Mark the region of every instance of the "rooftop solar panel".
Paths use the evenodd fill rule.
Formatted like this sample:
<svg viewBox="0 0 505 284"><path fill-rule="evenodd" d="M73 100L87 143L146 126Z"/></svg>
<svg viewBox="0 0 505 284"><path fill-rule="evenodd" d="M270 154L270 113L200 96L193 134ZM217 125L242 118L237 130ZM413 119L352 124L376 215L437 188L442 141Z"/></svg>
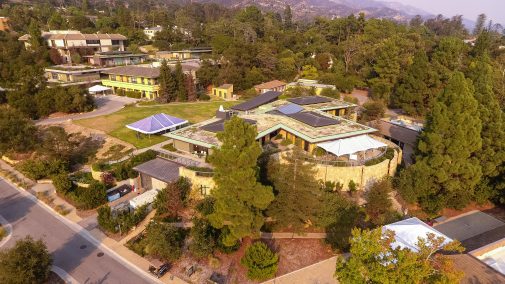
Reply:
<svg viewBox="0 0 505 284"><path fill-rule="evenodd" d="M231 107L231 109L241 111L247 111L258 107L264 104L277 100L280 95L283 93L280 92L270 91L259 95L245 102Z"/></svg>
<svg viewBox="0 0 505 284"><path fill-rule="evenodd" d="M339 121L314 112L300 112L293 114L289 115L289 118L290 117L301 122L313 127L320 127L339 124L341 122Z"/></svg>
<svg viewBox="0 0 505 284"><path fill-rule="evenodd" d="M287 115L297 113L303 110L304 109L300 106L295 104L290 103L290 104L283 105L278 107L277 110L283 114Z"/></svg>
<svg viewBox="0 0 505 284"><path fill-rule="evenodd" d="M322 103L330 102L332 100L330 99L325 97L319 96L302 96L304 97L300 97L288 99L288 101L289 101L298 105L306 105Z"/></svg>
<svg viewBox="0 0 505 284"><path fill-rule="evenodd" d="M213 132L215 133L224 131L224 125L226 121L225 119L220 119L220 120L201 126L200 129L211 132ZM256 121L248 119L244 119L245 122L252 125L256 124Z"/></svg>

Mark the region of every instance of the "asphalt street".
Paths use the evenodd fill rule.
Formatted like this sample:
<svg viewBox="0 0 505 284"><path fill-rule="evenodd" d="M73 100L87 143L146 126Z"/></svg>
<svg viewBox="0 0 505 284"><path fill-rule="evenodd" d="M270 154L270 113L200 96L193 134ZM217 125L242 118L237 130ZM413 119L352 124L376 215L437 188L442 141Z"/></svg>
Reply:
<svg viewBox="0 0 505 284"><path fill-rule="evenodd" d="M54 259L54 264L64 270L80 283L149 283L154 283L151 278L129 266L125 265L114 255L102 250L62 221L27 196L21 193L0 178L0 214L12 225L13 235L3 248L13 246L15 241L30 234L34 239L42 239L46 244Z"/></svg>

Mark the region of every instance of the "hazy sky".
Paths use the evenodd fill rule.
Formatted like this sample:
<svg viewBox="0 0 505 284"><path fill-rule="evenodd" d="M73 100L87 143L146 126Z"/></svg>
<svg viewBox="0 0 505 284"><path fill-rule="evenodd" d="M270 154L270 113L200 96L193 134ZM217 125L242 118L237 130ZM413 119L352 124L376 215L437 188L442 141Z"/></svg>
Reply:
<svg viewBox="0 0 505 284"><path fill-rule="evenodd" d="M495 22L505 24L505 0L391 0L391 1L408 4L434 14L442 14L446 16L452 16L457 14L461 14L466 18L475 21L479 13L484 13L491 19Z"/></svg>

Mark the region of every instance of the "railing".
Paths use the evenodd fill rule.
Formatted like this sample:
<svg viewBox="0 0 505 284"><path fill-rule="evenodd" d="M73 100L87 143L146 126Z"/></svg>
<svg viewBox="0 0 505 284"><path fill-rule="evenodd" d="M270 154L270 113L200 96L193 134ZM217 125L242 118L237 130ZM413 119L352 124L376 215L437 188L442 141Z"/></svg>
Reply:
<svg viewBox="0 0 505 284"><path fill-rule="evenodd" d="M201 165L201 162L193 160L189 158L181 156L158 149L155 150L158 152L158 156L165 159L170 160L185 166L188 167L197 167Z"/></svg>
<svg viewBox="0 0 505 284"><path fill-rule="evenodd" d="M371 160L378 159L385 155L387 151L387 147L385 147L381 149L381 153L372 157L355 161L351 161L333 160L321 158L306 157L302 157L302 159L308 162L324 165L330 166L341 167L348 167L361 166L367 164L365 163Z"/></svg>

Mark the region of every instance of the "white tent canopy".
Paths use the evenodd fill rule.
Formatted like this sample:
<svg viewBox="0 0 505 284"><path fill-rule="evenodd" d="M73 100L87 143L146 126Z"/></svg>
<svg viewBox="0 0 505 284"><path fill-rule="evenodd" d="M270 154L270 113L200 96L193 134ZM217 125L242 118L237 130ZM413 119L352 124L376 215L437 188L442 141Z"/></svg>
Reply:
<svg viewBox="0 0 505 284"><path fill-rule="evenodd" d="M91 87L87 90L91 93L94 93L107 91L111 90L111 88L100 85L96 85Z"/></svg>
<svg viewBox="0 0 505 284"><path fill-rule="evenodd" d="M419 219L415 217L397 222L383 226L382 231L390 230L395 233L395 242L392 243L391 246L393 248L409 249L414 252L418 252L419 250L418 246L419 238L423 239L427 239L427 233L433 233L437 237L444 237L445 241L443 242L442 246L448 244L453 240L440 232L429 226Z"/></svg>
<svg viewBox="0 0 505 284"><path fill-rule="evenodd" d="M362 135L353 137L341 139L333 141L320 143L317 146L337 156L341 156L367 150L380 148L387 147L387 144L381 142L374 139L367 135Z"/></svg>

